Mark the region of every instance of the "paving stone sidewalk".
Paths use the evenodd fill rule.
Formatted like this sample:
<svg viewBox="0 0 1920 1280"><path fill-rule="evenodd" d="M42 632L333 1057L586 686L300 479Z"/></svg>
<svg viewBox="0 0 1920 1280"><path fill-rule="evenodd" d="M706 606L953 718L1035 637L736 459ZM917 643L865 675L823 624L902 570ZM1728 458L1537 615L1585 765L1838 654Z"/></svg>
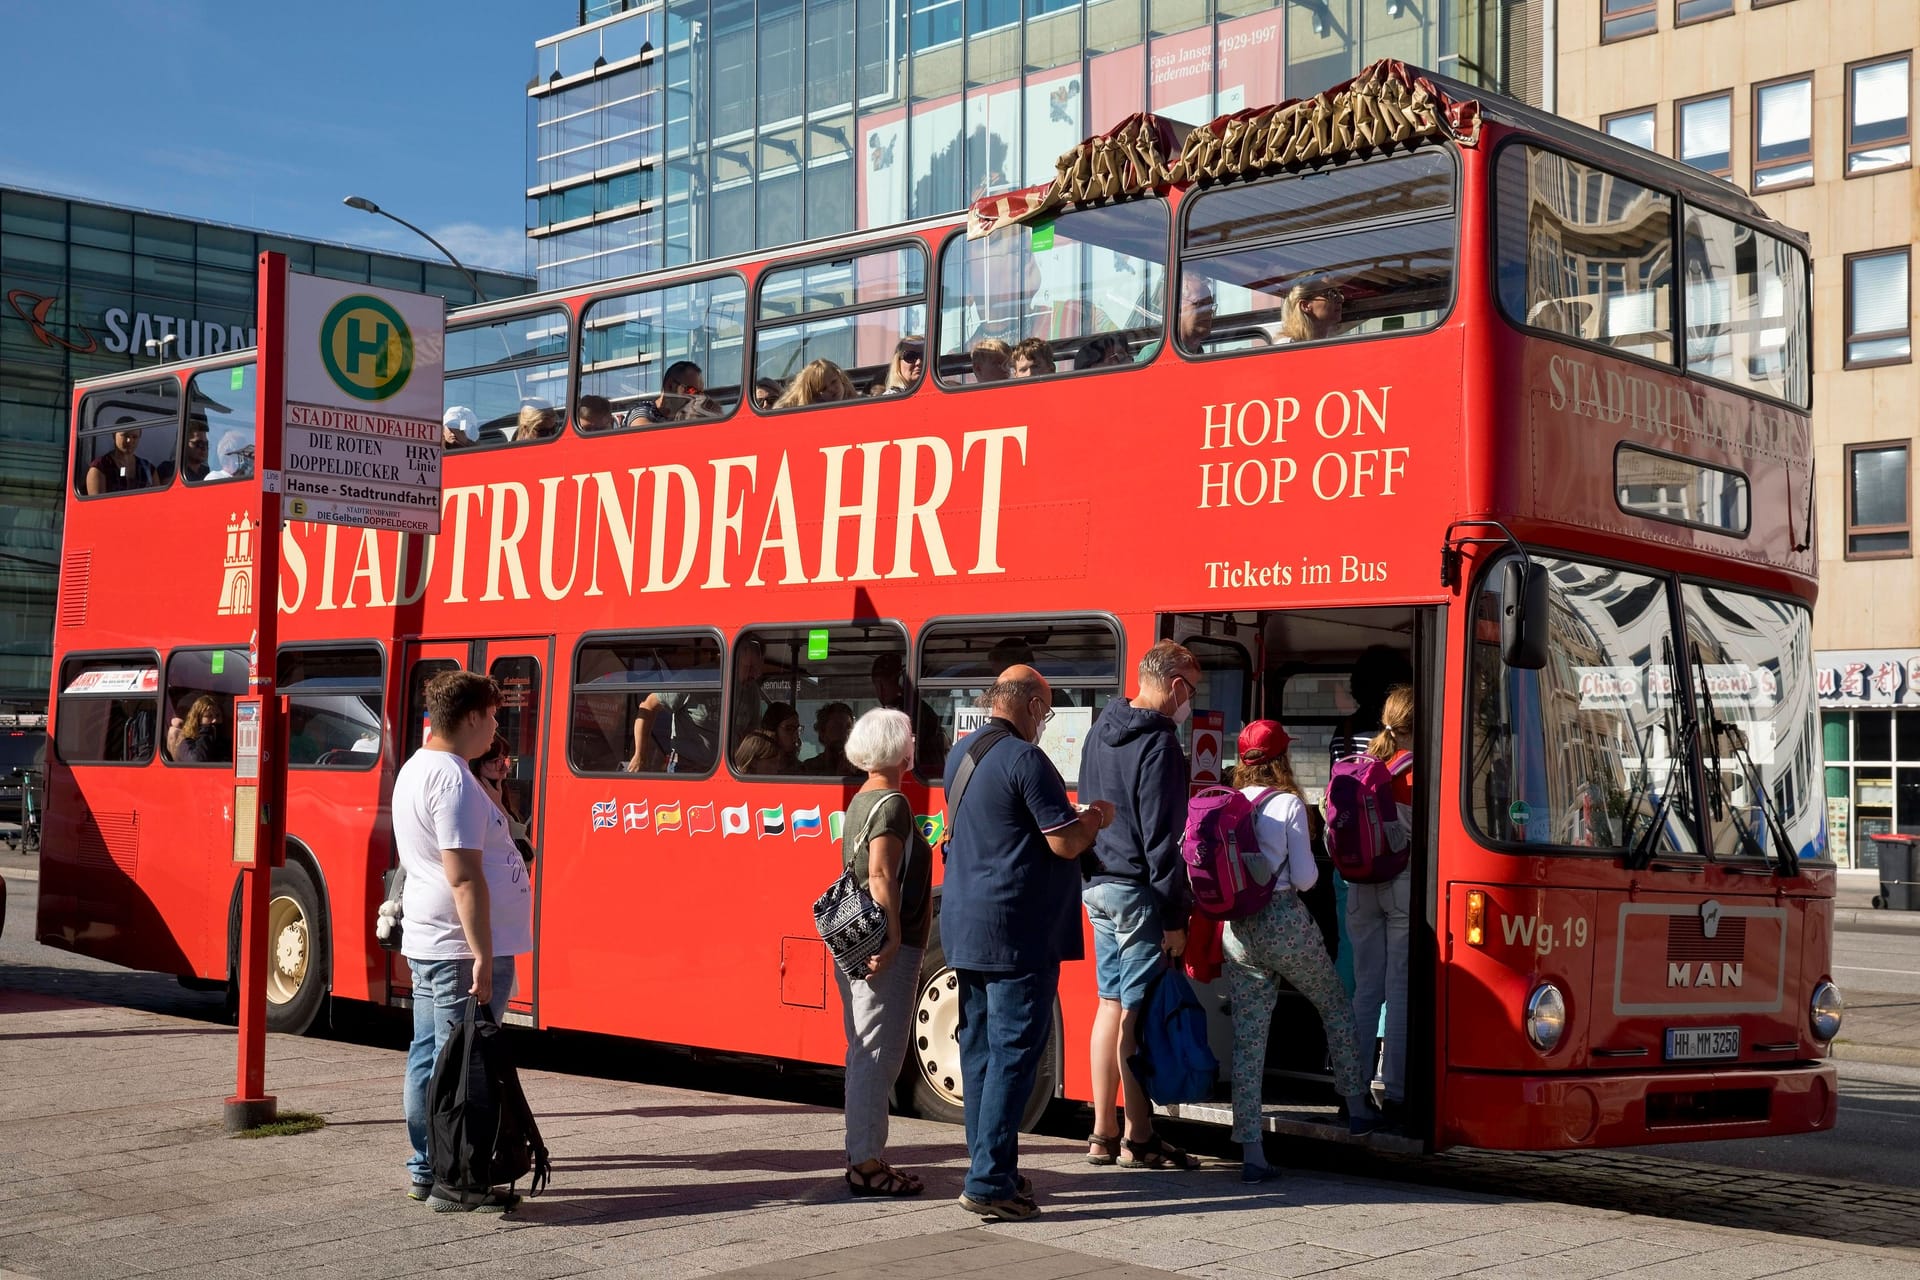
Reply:
<svg viewBox="0 0 1920 1280"><path fill-rule="evenodd" d="M1047 1210L1033 1223L982 1225L951 1204L960 1179L955 1129L898 1120L892 1155L929 1175L926 1198L888 1203L849 1200L839 1181L841 1118L832 1109L532 1071L524 1079L556 1161L552 1191L504 1218L436 1214L402 1197L401 1052L386 1048L280 1036L269 1041L269 1080L284 1109L323 1113L327 1128L297 1137L239 1141L220 1132L219 1104L233 1077L232 1031L163 1015L0 990L0 1274L67 1280L154 1274L210 1278L293 1275L367 1280L441 1272L468 1277L651 1276L856 1277L892 1280L969 1275L1019 1280L1095 1275L1121 1280L1176 1274L1233 1280L1315 1274L1400 1280L1469 1275L1481 1280L1799 1276L1811 1280L1920 1276L1920 1252L1682 1223L1649 1216L1324 1174L1297 1174L1271 1190L1242 1188L1233 1165L1182 1175L1088 1169L1076 1143L1029 1138L1024 1160Z"/></svg>

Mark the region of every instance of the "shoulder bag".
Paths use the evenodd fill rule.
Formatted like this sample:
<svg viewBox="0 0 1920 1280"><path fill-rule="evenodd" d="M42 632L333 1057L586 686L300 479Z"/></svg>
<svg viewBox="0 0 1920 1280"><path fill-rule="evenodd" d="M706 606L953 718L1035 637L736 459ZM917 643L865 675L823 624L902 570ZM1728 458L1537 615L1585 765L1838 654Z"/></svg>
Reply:
<svg viewBox="0 0 1920 1280"><path fill-rule="evenodd" d="M887 922L884 910L854 876L851 862L843 853L843 872L812 905L816 928L839 969L851 979L865 978L867 962L880 951L886 942ZM884 802L884 798L871 807L852 847L857 850L865 848L874 815ZM904 886L912 841L903 851L900 879Z"/></svg>

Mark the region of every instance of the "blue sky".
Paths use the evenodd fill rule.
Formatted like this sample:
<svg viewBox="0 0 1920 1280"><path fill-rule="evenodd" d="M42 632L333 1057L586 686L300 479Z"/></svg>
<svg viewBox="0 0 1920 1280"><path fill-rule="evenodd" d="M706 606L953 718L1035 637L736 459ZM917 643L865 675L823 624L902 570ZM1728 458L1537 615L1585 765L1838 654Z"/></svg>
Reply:
<svg viewBox="0 0 1920 1280"><path fill-rule="evenodd" d="M565 30L577 20L576 0L327 0L313 4L287 0L0 0L0 46L8 50L8 109L0 133L0 182L424 256L432 247L387 220L344 207L344 195L361 194L436 235L471 266L525 270L526 98L536 39Z"/></svg>

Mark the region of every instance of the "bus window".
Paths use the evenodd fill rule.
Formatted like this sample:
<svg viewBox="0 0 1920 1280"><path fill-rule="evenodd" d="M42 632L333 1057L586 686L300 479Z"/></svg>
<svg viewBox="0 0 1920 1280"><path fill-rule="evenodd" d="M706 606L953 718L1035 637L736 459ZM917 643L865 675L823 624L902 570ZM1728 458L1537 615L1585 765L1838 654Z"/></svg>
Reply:
<svg viewBox="0 0 1920 1280"><path fill-rule="evenodd" d="M182 479L192 484L248 479L254 475L255 428L255 364L247 364L196 373L189 385L188 420L183 439L179 469Z"/></svg>
<svg viewBox="0 0 1920 1280"><path fill-rule="evenodd" d="M1069 786L1077 786L1081 745L1105 702L1123 693L1123 637L1111 622L1097 619L970 619L931 626L920 641L920 706L926 724L916 730L918 750L916 772L934 784L943 779L947 752L955 741L956 721L976 722L985 714L978 702L1006 668L1023 664L1036 668L1052 688L1054 716L1042 733L1041 746L1049 752Z"/></svg>
<svg viewBox="0 0 1920 1280"><path fill-rule="evenodd" d="M62 662L56 715L55 746L59 758L70 764L145 764L152 758L157 738L159 699L158 657L149 653L71 656Z"/></svg>
<svg viewBox="0 0 1920 1280"><path fill-rule="evenodd" d="M901 343L926 334L927 272L925 248L917 243L769 271L759 283L755 332L755 379L773 384L782 392L772 406L776 410L888 392L908 392L914 383L889 386L889 372Z"/></svg>
<svg viewBox="0 0 1920 1280"><path fill-rule="evenodd" d="M444 407L469 409L477 426L477 438L470 438L463 432L452 432L453 448L534 440L558 435L566 415L569 320L563 307L535 313L447 329L445 351Z"/></svg>
<svg viewBox="0 0 1920 1280"><path fill-rule="evenodd" d="M1003 342L1010 349L1035 338L1046 346L1050 368L1034 370L1037 376L1145 363L1157 352L1163 324L1168 207L1157 198L1075 211L1036 225L1009 224L973 241L961 231L951 235L942 253L937 376L947 386L997 380L989 363L974 356Z"/></svg>
<svg viewBox="0 0 1920 1280"><path fill-rule="evenodd" d="M727 416L740 399L743 364L745 289L738 277L727 276L597 299L585 310L576 427L587 434Z"/></svg>
<svg viewBox="0 0 1920 1280"><path fill-rule="evenodd" d="M498 658L490 664L488 673L501 689L502 701L497 714L498 733L506 740L510 769L501 786L506 808L514 821L530 829L533 823L534 771L539 759L542 685L539 662L529 655Z"/></svg>
<svg viewBox="0 0 1920 1280"><path fill-rule="evenodd" d="M1673 696L1686 655L1673 634L1667 580L1621 569L1534 555L1548 571L1550 585L1549 664L1541 671L1507 668L1500 657L1503 576L1499 564L1485 576L1474 603L1468 698L1467 809L1482 836L1501 843L1600 851L1644 849L1654 853L1697 853L1694 792L1683 716Z"/></svg>
<svg viewBox="0 0 1920 1280"><path fill-rule="evenodd" d="M1808 275L1805 259L1796 247L1726 218L1688 206L1685 212L1684 249L1685 288L1683 294L1686 361L1689 372L1806 407L1810 388Z"/></svg>
<svg viewBox="0 0 1920 1280"><path fill-rule="evenodd" d="M425 694L426 687L432 679L444 673L461 669L461 663L445 658L416 659L408 677L407 718L405 728L405 755L408 759L423 746L429 730L429 715Z"/></svg>
<svg viewBox="0 0 1920 1280"><path fill-rule="evenodd" d="M91 394L82 401L78 437L74 454L74 485L77 495L94 496L162 487L169 482L173 470L179 407L179 386L170 378L133 386L115 388Z"/></svg>
<svg viewBox="0 0 1920 1280"><path fill-rule="evenodd" d="M248 656L245 647L175 650L167 659L164 701L167 714L162 744L163 758L174 765L231 764L233 700L247 692Z"/></svg>
<svg viewBox="0 0 1920 1280"><path fill-rule="evenodd" d="M1671 298L1673 258L1672 199L1667 195L1596 167L1533 147L1512 144L1500 153L1496 173L1496 242L1498 289L1503 308L1514 323L1667 363L1674 359Z"/></svg>
<svg viewBox="0 0 1920 1280"><path fill-rule="evenodd" d="M729 723L729 755L737 775L844 779L862 774L846 762L844 733L861 714L882 704L873 674L877 665L904 661L907 646L904 630L894 623L876 622L815 627L759 628L743 633L736 643Z"/></svg>
<svg viewBox="0 0 1920 1280"><path fill-rule="evenodd" d="M1455 165L1450 152L1435 150L1209 191L1194 199L1184 232L1179 315L1173 328L1180 350L1193 355L1420 330L1437 325L1450 305L1455 269Z"/></svg>
<svg viewBox="0 0 1920 1280"><path fill-rule="evenodd" d="M638 634L591 637L576 651L567 749L572 767L582 774L710 774L719 757L722 674L720 641L711 634Z"/></svg>
<svg viewBox="0 0 1920 1280"><path fill-rule="evenodd" d="M380 647L368 644L283 648L277 657L276 688L287 700L288 765L295 768L369 769L379 762L384 731L383 718L384 663Z"/></svg>
<svg viewBox="0 0 1920 1280"><path fill-rule="evenodd" d="M1687 662L1692 663L1696 646L1700 663L1692 668L1703 752L1713 853L1717 857L1770 855L1776 846L1763 800L1791 839L1795 856L1813 858L1824 815L1820 745L1815 717L1814 664L1811 619L1805 607L1721 588L1685 583L1681 590L1688 636Z"/></svg>

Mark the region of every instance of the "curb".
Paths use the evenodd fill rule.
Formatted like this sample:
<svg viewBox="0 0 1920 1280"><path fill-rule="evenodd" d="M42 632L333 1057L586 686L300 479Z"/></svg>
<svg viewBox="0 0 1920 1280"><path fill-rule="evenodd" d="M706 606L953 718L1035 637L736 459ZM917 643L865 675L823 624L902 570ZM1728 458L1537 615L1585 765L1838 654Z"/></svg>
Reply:
<svg viewBox="0 0 1920 1280"><path fill-rule="evenodd" d="M1828 1061L1863 1063L1909 1067L1920 1067L1920 1049L1896 1046L1837 1042L1829 1047Z"/></svg>
<svg viewBox="0 0 1920 1280"><path fill-rule="evenodd" d="M1884 934L1920 934L1920 912L1906 912L1875 909L1837 909L1834 914L1835 931Z"/></svg>

